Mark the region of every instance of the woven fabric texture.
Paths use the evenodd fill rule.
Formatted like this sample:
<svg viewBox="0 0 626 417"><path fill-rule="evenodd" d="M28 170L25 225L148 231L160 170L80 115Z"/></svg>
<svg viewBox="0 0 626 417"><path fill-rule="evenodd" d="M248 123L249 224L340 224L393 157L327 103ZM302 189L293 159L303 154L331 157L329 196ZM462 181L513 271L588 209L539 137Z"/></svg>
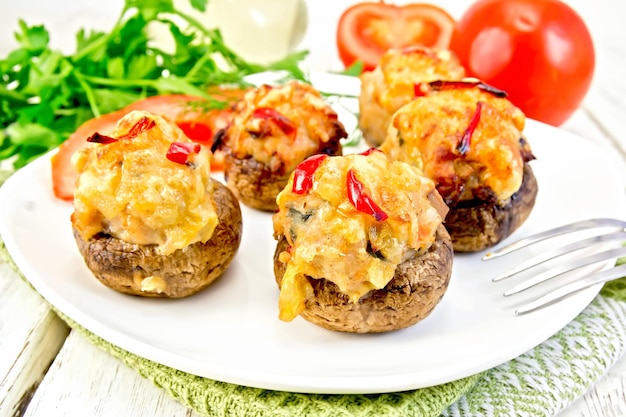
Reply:
<svg viewBox="0 0 626 417"><path fill-rule="evenodd" d="M587 391L590 386L601 377L626 352L626 302L624 298L614 298L612 291L605 289L577 318L548 340L515 359L488 371L483 374L472 389L443 413L444 417L467 416L479 417L488 416L555 416ZM626 289L626 278L609 284L609 287L620 286Z"/></svg>
<svg viewBox="0 0 626 417"><path fill-rule="evenodd" d="M556 415L587 391L626 351L626 277L605 284L599 295L577 318L548 340L517 358L484 373L470 392L443 412L445 417L462 416L517 416L528 417ZM617 265L626 264L626 257L618 260Z"/></svg>

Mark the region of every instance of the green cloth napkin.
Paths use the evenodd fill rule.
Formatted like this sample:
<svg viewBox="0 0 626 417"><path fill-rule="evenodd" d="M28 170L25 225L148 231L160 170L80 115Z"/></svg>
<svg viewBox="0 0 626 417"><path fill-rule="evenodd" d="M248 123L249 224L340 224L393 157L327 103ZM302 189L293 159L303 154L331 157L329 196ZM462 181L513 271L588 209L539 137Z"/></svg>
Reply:
<svg viewBox="0 0 626 417"><path fill-rule="evenodd" d="M480 374L438 386L397 393L350 395L301 394L245 387L195 376L145 359L121 349L83 328L62 312L54 309L60 317L94 344L120 360L169 394L173 398L201 415L214 417L221 416L263 417L274 416L294 417L305 416L352 416L373 417L400 416L423 417L488 416L554 416L583 394L596 381L623 355L626 349L626 277L606 284L598 296L578 317L548 340L517 358ZM18 270L0 238L0 259L12 265L21 277L25 279ZM0 185L8 177L8 173L0 172Z"/></svg>
<svg viewBox="0 0 626 417"><path fill-rule="evenodd" d="M515 359L483 373L442 385L406 392L379 394L343 395L302 394L245 387L195 376L148 360L123 350L83 328L60 311L55 310L60 317L94 344L119 359L184 405L205 416L294 416L361 416L366 417L403 416L419 417L488 416L554 416L583 394L596 381L624 354L626 343L626 277L606 284L594 301L573 321L545 342ZM0 238L0 259L9 263L18 271Z"/></svg>

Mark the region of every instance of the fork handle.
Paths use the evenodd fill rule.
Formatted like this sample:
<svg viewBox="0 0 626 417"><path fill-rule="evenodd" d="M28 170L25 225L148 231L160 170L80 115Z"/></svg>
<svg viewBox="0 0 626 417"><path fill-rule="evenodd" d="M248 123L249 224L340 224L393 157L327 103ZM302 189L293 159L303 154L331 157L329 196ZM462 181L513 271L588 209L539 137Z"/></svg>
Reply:
<svg viewBox="0 0 626 417"><path fill-rule="evenodd" d="M607 282L617 278L626 277L626 263L585 277L577 281L556 289L516 309L515 314L520 315L539 309L563 298L568 295L594 285Z"/></svg>

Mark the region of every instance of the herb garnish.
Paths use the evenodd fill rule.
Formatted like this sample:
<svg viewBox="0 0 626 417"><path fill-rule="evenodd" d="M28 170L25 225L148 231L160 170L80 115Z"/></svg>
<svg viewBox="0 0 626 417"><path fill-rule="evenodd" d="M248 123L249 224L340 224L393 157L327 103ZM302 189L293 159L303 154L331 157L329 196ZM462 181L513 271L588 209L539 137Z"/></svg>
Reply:
<svg viewBox="0 0 626 417"><path fill-rule="evenodd" d="M28 26L22 19L15 34L19 47L0 60L0 160L13 157L13 166L18 169L37 156L59 145L86 120L120 109L133 102L151 95L175 93L194 95L207 98L211 106L218 107L226 105L215 100L207 92L207 86L228 84L244 85L244 76L270 70L284 70L293 78L304 80L305 76L299 65L307 53L301 52L290 55L278 62L268 65L259 65L248 62L240 57L224 44L219 30L206 28L194 18L175 8L172 0L127 0L117 21L109 32L80 30L76 35L76 49L74 53L66 55L49 47L50 34L44 26ZM169 28L174 44L173 53L153 45L149 37L148 24L159 22ZM206 8L207 0L191 0L192 6L202 12ZM184 21L185 28L174 21Z"/></svg>

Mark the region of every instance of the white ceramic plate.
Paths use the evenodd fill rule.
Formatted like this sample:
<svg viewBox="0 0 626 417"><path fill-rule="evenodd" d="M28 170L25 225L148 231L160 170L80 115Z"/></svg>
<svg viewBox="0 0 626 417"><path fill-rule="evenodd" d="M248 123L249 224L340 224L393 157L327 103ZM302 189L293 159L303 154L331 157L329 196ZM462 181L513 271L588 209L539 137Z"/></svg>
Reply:
<svg viewBox="0 0 626 417"><path fill-rule="evenodd" d="M480 260L481 254L456 256L449 290L431 316L411 328L386 334L362 335L336 333L319 328L299 318L287 324L277 319L277 290L272 271L272 257L275 243L272 237L271 215L243 207L244 229L240 250L232 265L223 277L203 292L187 299L175 300L145 299L119 294L101 285L85 266L73 240L69 218L73 206L52 197L49 154L27 166L10 178L0 190L0 232L8 250L32 285L53 305L84 327L112 343L138 355L183 371L218 380L255 387L313 393L377 393L414 389L449 382L490 368L513 358L542 342L571 321L597 294L599 286L582 291L556 304L524 316L514 316L514 308L531 296L504 299L501 292L514 283L491 283L492 276L520 260L520 256L486 263ZM605 162L605 156L595 144L561 130L529 120L526 132L537 159L532 163L540 188L535 209L526 224L508 240L570 221L592 217L620 217L626 213L623 188L618 172ZM314 80L321 90L354 93L359 86L351 79L319 74ZM339 118L352 127L355 119L341 107ZM345 99L343 105L354 108L354 100Z"/></svg>

